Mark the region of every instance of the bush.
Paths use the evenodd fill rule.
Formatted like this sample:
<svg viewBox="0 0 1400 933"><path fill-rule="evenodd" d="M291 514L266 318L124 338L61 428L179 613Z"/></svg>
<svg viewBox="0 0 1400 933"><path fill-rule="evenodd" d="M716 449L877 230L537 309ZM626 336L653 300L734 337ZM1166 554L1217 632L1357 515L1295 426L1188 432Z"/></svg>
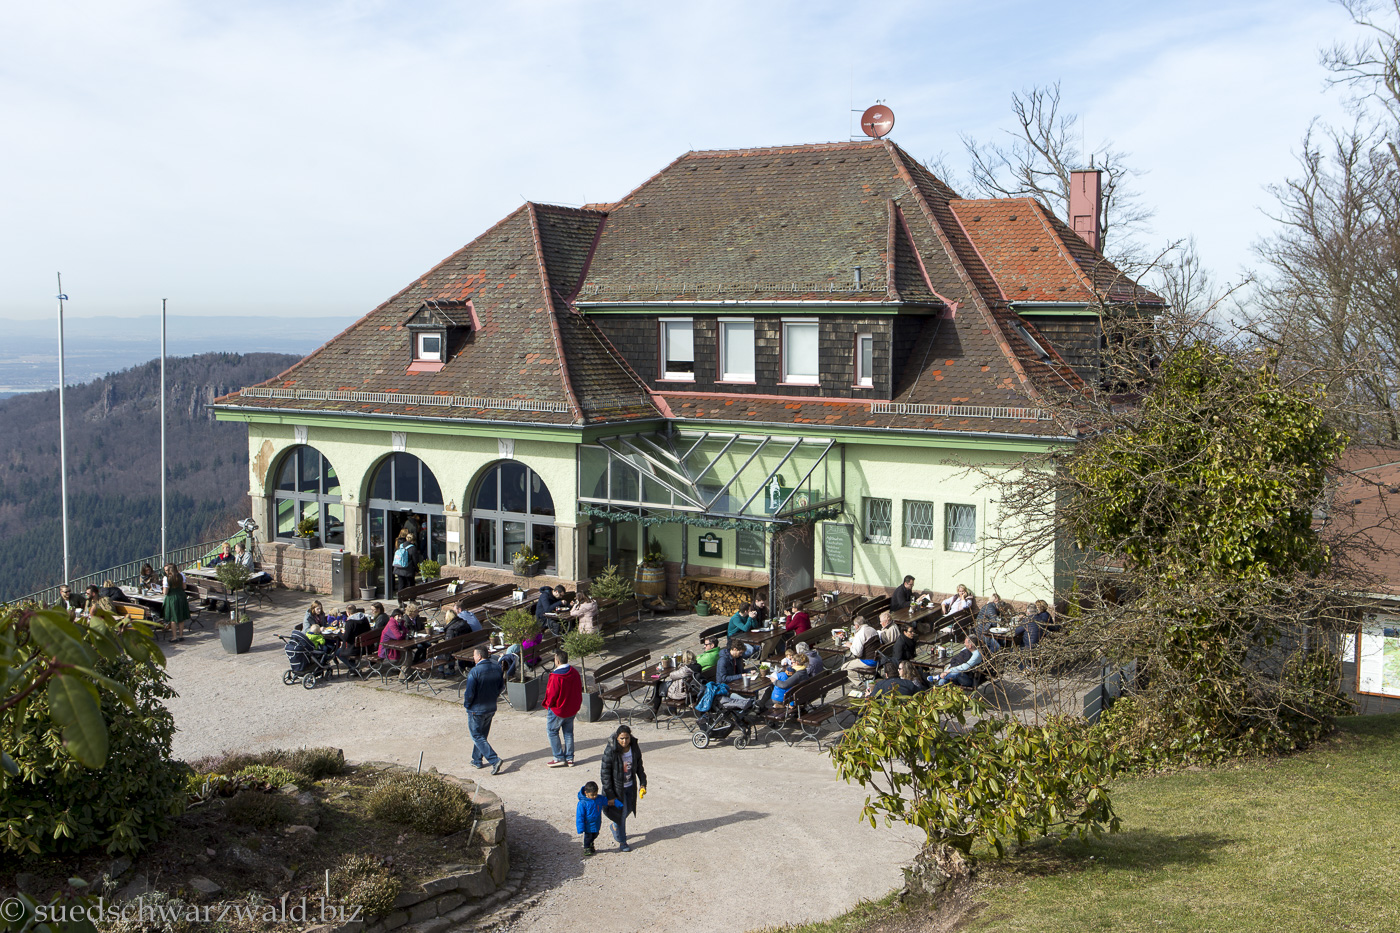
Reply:
<svg viewBox="0 0 1400 933"><path fill-rule="evenodd" d="M269 793L256 790L241 790L227 800L224 812L228 819L236 823L258 829L265 829L285 824L290 821L294 812L293 802L287 796L277 793Z"/></svg>
<svg viewBox="0 0 1400 933"><path fill-rule="evenodd" d="M343 752L339 749L328 747L316 747L299 749L282 753L282 758L276 763L312 781L316 781L345 773L346 764Z"/></svg>
<svg viewBox="0 0 1400 933"><path fill-rule="evenodd" d="M226 752L220 755L203 757L190 762L191 767L198 773L236 774L254 766L269 766L284 769L295 773L293 783L308 783L344 773L346 769L343 751L329 747L316 747L291 750L275 749L256 753L238 752Z"/></svg>
<svg viewBox="0 0 1400 933"><path fill-rule="evenodd" d="M589 594L600 602L611 600L626 600L635 597L632 583L622 576L614 563L606 566L600 575L592 581L589 587Z"/></svg>
<svg viewBox="0 0 1400 933"><path fill-rule="evenodd" d="M242 784L252 790L276 790L284 786L297 784L299 779L298 775L283 767L273 765L253 764L240 770L232 776Z"/></svg>
<svg viewBox="0 0 1400 933"><path fill-rule="evenodd" d="M474 808L469 794L459 786L433 774L415 774L396 772L384 775L366 796L370 814L377 819L410 826L417 831L431 835L449 835L471 827L474 816Z"/></svg>
<svg viewBox="0 0 1400 933"><path fill-rule="evenodd" d="M19 769L19 775L5 780L0 788L0 848L11 853L42 855L79 852L100 846L110 854L136 853L169 827L172 818L184 810L187 766L171 758L171 743L175 730L173 717L162 701L174 695L162 667L121 657L97 662L96 672L129 689L134 701L129 707L104 688L100 694L101 712L109 727L109 751L103 768L86 769L64 751L59 727L49 721L48 694L35 694L16 723L9 752Z"/></svg>
<svg viewBox="0 0 1400 933"><path fill-rule="evenodd" d="M334 895L341 903L360 905L365 917L383 916L393 910L396 899L401 889L401 880L372 856L359 854L346 857L339 867L331 873L331 888Z"/></svg>

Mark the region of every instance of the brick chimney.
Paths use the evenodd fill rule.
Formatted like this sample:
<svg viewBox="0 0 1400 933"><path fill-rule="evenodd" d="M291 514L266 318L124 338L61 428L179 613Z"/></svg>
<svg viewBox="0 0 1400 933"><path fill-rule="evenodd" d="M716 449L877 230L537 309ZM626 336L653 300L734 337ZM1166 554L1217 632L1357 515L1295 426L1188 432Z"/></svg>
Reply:
<svg viewBox="0 0 1400 933"><path fill-rule="evenodd" d="M1070 188L1069 209L1071 228L1095 251L1101 248L1101 218L1102 184L1101 171L1093 168L1070 172Z"/></svg>

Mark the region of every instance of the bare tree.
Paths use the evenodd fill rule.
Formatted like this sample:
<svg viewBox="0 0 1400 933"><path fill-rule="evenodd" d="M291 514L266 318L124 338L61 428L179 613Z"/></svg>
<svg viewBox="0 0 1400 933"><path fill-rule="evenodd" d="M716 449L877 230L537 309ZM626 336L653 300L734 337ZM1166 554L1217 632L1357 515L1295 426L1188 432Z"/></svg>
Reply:
<svg viewBox="0 0 1400 933"><path fill-rule="evenodd" d="M1115 261L1137 254L1130 237L1142 231L1154 212L1141 204L1139 195L1132 190L1132 179L1140 173L1128 164L1129 156L1106 141L1086 155L1081 144L1080 119L1077 114L1063 111L1059 82L1049 86L1034 86L1012 96L1012 110L1018 126L1008 132L1011 141L1005 146L964 135L962 139L970 162L970 180L975 190L987 197L1036 197L1063 217L1069 216L1070 172L1094 166L1103 172L1101 224L1101 249Z"/></svg>

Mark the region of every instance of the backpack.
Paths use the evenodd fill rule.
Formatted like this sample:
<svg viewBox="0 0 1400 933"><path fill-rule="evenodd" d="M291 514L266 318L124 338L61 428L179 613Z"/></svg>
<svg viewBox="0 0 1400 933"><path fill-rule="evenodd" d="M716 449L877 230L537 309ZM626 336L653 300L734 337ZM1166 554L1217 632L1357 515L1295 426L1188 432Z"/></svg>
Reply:
<svg viewBox="0 0 1400 933"><path fill-rule="evenodd" d="M405 543L399 546L395 553L393 564L396 568L401 568L406 569L410 567L411 553L411 544Z"/></svg>

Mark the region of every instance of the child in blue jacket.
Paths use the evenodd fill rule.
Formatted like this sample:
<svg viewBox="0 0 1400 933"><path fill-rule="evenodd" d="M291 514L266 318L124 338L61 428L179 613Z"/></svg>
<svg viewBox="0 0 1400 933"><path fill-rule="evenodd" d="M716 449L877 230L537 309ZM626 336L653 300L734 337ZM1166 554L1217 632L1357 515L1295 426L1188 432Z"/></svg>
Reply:
<svg viewBox="0 0 1400 933"><path fill-rule="evenodd" d="M603 799L599 796L599 788L596 782L589 781L579 791L576 812L576 832L583 834L583 850L585 858L596 854L594 844L601 828Z"/></svg>

